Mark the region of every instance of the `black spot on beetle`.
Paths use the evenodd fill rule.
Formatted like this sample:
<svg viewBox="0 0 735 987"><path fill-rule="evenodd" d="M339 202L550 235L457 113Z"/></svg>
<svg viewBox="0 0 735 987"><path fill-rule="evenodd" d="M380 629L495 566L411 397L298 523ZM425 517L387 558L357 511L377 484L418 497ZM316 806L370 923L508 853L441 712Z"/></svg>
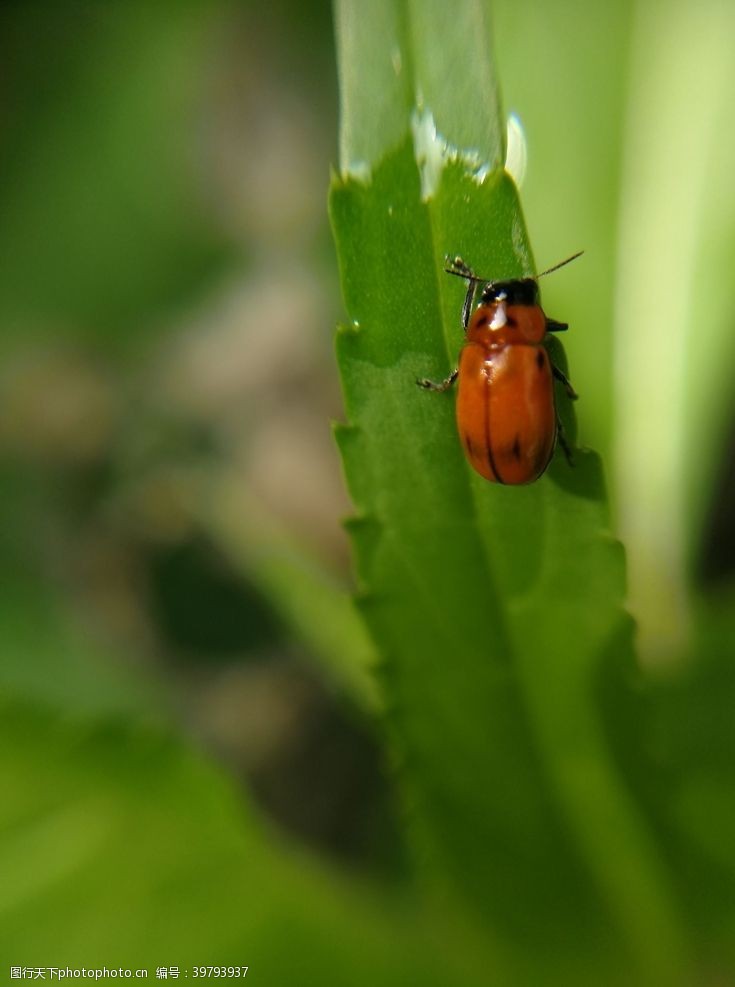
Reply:
<svg viewBox="0 0 735 987"><path fill-rule="evenodd" d="M537 365L540 370L543 370L545 366L545 359L543 351L539 350L537 354L536 361Z"/></svg>
<svg viewBox="0 0 735 987"><path fill-rule="evenodd" d="M470 437L467 433L464 437L464 443L468 454L471 458L474 455L474 451L472 442Z"/></svg>
<svg viewBox="0 0 735 987"><path fill-rule="evenodd" d="M476 327L478 328L487 324L488 319L486 314L481 314L477 319L476 323Z"/></svg>
<svg viewBox="0 0 735 987"><path fill-rule="evenodd" d="M521 461L521 450L520 439L519 435L516 435L512 448L512 452L514 457L517 461Z"/></svg>

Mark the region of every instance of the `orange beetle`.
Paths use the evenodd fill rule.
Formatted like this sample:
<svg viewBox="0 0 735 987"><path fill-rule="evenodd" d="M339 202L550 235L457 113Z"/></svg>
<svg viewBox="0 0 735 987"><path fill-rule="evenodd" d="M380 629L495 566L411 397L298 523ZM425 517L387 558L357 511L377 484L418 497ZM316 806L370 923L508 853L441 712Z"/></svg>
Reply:
<svg viewBox="0 0 735 987"><path fill-rule="evenodd" d="M502 281L489 281L477 277L459 256L448 262L446 272L467 279L468 285L462 315L466 338L457 368L444 382L416 381L422 388L445 392L458 377L459 387L456 409L458 430L468 461L477 472L490 481L508 485L530 484L541 476L551 461L557 439L571 465L571 452L565 440L556 409L553 378L560 380L571 400L578 397L566 376L551 361L544 344L546 333L566 330L569 326L547 318L540 305L537 277ZM542 277L580 256L581 251L537 276ZM472 307L479 289L481 299L473 314Z"/></svg>

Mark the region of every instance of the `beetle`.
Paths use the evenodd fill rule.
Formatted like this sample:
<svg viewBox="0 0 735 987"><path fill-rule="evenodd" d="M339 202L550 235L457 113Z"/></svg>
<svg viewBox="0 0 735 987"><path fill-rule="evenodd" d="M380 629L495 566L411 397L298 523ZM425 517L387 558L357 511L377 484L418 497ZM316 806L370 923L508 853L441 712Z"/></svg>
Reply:
<svg viewBox="0 0 735 987"><path fill-rule="evenodd" d="M558 269L581 255L581 251L534 277L497 281L478 277L460 257L446 260L445 272L467 280L468 285L462 309L462 319L465 335L458 366L443 382L438 383L425 379L416 380L419 387L438 392L446 391L458 379L456 414L458 431L467 459L474 469L489 481L507 485L529 484L538 479L549 466L558 440L569 463L573 465L571 451L566 441L556 407L554 392L554 378L561 383L570 399L576 400L578 396L564 373L552 363L545 345L546 333L566 330L568 325L546 317L540 304L538 278ZM472 310L479 291L479 304Z"/></svg>

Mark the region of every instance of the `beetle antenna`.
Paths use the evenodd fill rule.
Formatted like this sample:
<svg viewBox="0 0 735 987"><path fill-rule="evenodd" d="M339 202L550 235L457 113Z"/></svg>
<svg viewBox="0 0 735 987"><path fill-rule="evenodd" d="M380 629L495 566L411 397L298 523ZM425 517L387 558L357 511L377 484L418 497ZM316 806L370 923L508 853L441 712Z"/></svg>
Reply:
<svg viewBox="0 0 735 987"><path fill-rule="evenodd" d="M536 279L546 275L555 271L581 256L585 251L580 251L551 267L537 275L536 274Z"/></svg>

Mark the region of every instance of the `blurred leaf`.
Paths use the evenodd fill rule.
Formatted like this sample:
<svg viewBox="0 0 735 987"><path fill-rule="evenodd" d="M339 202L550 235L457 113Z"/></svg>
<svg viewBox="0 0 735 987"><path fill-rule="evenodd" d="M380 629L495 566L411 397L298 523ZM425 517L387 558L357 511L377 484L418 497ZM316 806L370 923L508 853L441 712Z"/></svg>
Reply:
<svg viewBox="0 0 735 987"><path fill-rule="evenodd" d="M446 923L445 950L426 947L437 941L435 928L401 899L386 897L364 884L352 887L271 839L226 782L198 756L159 733L100 723L96 726L41 715L27 707L4 704L0 721L0 786L2 790L0 862L0 948L8 964L148 968L151 979L157 966L179 966L182 980L194 964L250 965L252 978L265 985L338 983L348 985L425 983L429 985L480 985L486 978L468 971L486 969L488 950L483 951L483 962L467 963L464 940L454 942L453 921Z"/></svg>
<svg viewBox="0 0 735 987"><path fill-rule="evenodd" d="M153 715L156 688L151 674L141 674L140 667L125 668L117 656L103 653L102 647L92 645L80 627L75 627L64 602L39 582L14 573L5 583L0 602L0 625L4 628L0 650L0 694L30 700L39 705L73 713L129 714L135 711Z"/></svg>
<svg viewBox="0 0 735 987"><path fill-rule="evenodd" d="M225 260L226 248L208 214L196 169L202 93L212 30L224 6L163 3L155 6L135 1L124 5L79 8L72 17L67 8L39 5L31 17L25 5L5 7L0 15L0 45L6 85L12 93L1 159L0 306L5 340L32 332L81 331L109 338L124 329L123 343L135 327L148 328L157 313L194 291Z"/></svg>
<svg viewBox="0 0 735 987"><path fill-rule="evenodd" d="M75 714L80 712L117 714L138 711L153 712L153 675L143 675L135 654L127 664L109 652L103 644L89 641L89 629L80 617L77 625L69 600L58 587L52 587L42 573L39 545L48 534L47 526L51 500L62 498L60 478L52 472L39 478L24 470L5 467L0 471L3 493L3 524L0 533L0 624L3 630L0 646L0 694Z"/></svg>
<svg viewBox="0 0 735 987"><path fill-rule="evenodd" d="M375 650L355 609L352 597L323 566L319 559L245 494L239 484L233 489L221 484L218 493L200 498L199 519L240 569L244 569L286 625L304 644L331 681L346 692L359 706L375 711L381 703L372 670L376 661Z"/></svg>
<svg viewBox="0 0 735 987"><path fill-rule="evenodd" d="M733 406L729 368L734 354L730 282L735 230L735 197L731 178L735 160L735 145L728 122L735 84L729 40L735 30L735 11L730 5L708 4L706 18L683 3L675 5L663 15L658 4L641 0L636 6L631 45L629 100L624 135L625 157L622 171L616 321L618 375L616 380L617 482L621 531L630 549L630 604L640 616L642 656L665 661L685 652L694 627L689 584L692 554L696 554L705 510L709 506L723 448L727 449ZM682 120L686 120L685 154L681 154Z"/></svg>
<svg viewBox="0 0 735 987"><path fill-rule="evenodd" d="M0 641L0 696L23 700L38 706L80 714L153 714L159 690L152 671L144 669L138 654L118 653L106 640L91 640L89 615L75 614L68 583L54 586L47 571L68 564L54 511L62 504L67 511L74 499L65 483L69 478L59 471L38 472L11 460L0 467L0 483L3 493L3 516L0 531L0 625L3 629ZM81 497L82 510L90 511L88 501Z"/></svg>
<svg viewBox="0 0 735 987"><path fill-rule="evenodd" d="M433 107L418 97L413 117L415 141L371 161L369 175L342 158L355 177L334 179L331 206L346 306L353 324L339 334L338 349L349 423L339 435L348 483L359 513L351 527L363 591L361 606L386 662L385 684L425 865L453 881L464 896L502 928L557 948L572 927L630 954L646 977L671 979L681 962L682 936L666 870L644 820L617 771L595 696L595 679L606 652L614 645L629 655L622 553L612 538L598 457L578 450L574 471L558 458L541 481L527 488L498 488L476 477L464 461L453 423L452 398L418 391L416 377L442 378L454 365L462 336L459 315L463 287L442 274L443 256L458 253L487 277L514 277L534 271L515 188L509 178L494 168L498 157L478 161L433 133ZM497 100L488 40L462 34L470 21L436 15L444 30L413 30L412 5L403 9L413 64L428 64L446 48L481 53L458 64L448 94L466 91L457 79L465 69L482 77L479 92L491 105ZM341 62L374 59L382 40L367 27L357 48L340 33ZM343 101L343 128L355 145L362 122L360 102ZM459 99L442 113L461 121L471 110ZM490 146L495 156L503 141L497 132ZM439 7L428 3L424 15L430 20Z"/></svg>
<svg viewBox="0 0 735 987"><path fill-rule="evenodd" d="M655 678L649 691L648 728L637 753L640 795L658 816L666 853L675 862L689 922L711 942L723 938L735 969L735 855L732 836L735 823L735 723L732 712L735 689L735 620L735 595L732 585L715 596L697 601L695 642L686 664L674 670L666 669ZM640 777L640 762L648 763L648 774Z"/></svg>

